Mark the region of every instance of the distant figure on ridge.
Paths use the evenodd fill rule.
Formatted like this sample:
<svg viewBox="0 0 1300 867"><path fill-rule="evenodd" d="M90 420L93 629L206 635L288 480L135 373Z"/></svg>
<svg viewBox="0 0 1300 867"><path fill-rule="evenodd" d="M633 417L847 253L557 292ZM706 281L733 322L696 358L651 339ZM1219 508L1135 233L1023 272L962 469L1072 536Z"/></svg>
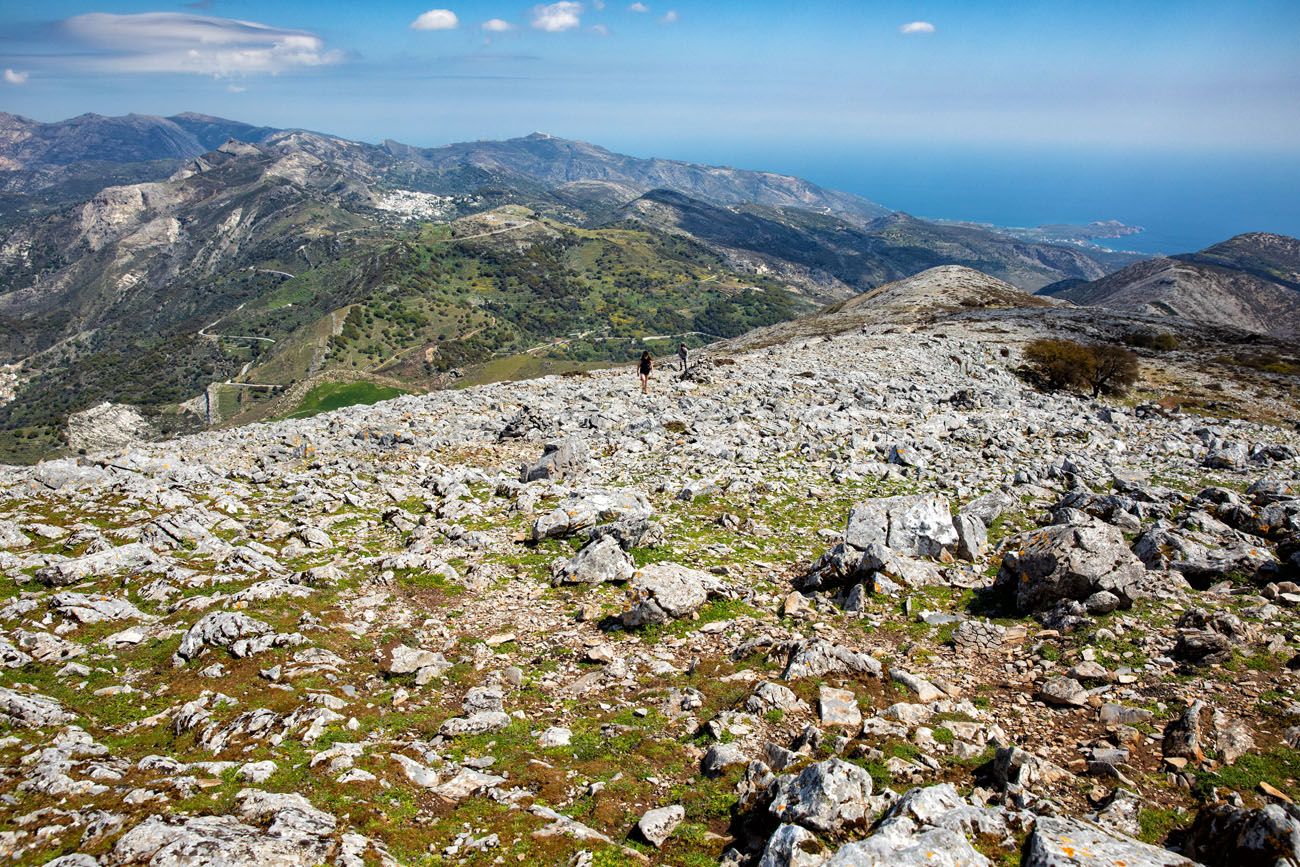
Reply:
<svg viewBox="0 0 1300 867"><path fill-rule="evenodd" d="M680 362L681 373L685 374L688 369L688 351L687 346L684 342L680 342L677 354Z"/></svg>
<svg viewBox="0 0 1300 867"><path fill-rule="evenodd" d="M641 391L644 395L648 393L648 383L653 367L653 360L648 350L643 352L638 365L641 387Z"/></svg>

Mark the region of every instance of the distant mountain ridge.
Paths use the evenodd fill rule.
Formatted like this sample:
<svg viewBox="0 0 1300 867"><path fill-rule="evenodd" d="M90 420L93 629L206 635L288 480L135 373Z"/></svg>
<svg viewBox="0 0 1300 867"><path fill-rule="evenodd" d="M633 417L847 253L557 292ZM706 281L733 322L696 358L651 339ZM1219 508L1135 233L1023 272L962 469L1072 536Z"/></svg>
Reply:
<svg viewBox="0 0 1300 867"><path fill-rule="evenodd" d="M521 138L453 144L435 148L420 149L388 141L382 146L393 155L435 172L452 172L472 168L492 173L510 173L553 187L576 182L597 182L616 185L643 193L655 188L670 188L718 205L748 203L830 210L860 219L871 219L890 213L889 209L856 195L826 189L799 178L773 173L655 158L639 158L615 153L596 145L535 133Z"/></svg>
<svg viewBox="0 0 1300 867"><path fill-rule="evenodd" d="M1032 291L1065 276L1093 280L1106 274L1110 263L1076 248L1017 240L978 227L938 224L895 211L865 222L799 208L745 204L724 208L697 200L676 191L659 189L651 191L626 205L620 217L628 222L684 232L756 269L773 271L786 279L816 284L830 278L853 294L942 265L965 265Z"/></svg>
<svg viewBox="0 0 1300 867"><path fill-rule="evenodd" d="M1256 232L1239 235L1198 252L1147 260L1091 282L1068 281L1044 287L1042 293L1083 305L1142 311L1235 327L1279 337L1300 337L1300 240L1276 234Z"/></svg>
<svg viewBox="0 0 1300 867"><path fill-rule="evenodd" d="M252 142L262 141L277 130L195 113L184 113L170 117L133 114L111 117L90 113L58 122L45 123L0 111L0 169L10 171L46 169L83 162L115 162L128 163L191 158L215 149L231 138Z"/></svg>

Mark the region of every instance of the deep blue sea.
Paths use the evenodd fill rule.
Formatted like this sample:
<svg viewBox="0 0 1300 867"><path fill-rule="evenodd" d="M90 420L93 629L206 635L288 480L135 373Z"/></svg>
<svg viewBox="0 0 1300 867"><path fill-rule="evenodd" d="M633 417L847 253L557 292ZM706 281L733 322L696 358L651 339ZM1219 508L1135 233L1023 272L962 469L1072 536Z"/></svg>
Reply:
<svg viewBox="0 0 1300 867"><path fill-rule="evenodd" d="M1228 154L1131 152L1046 149L984 150L961 147L740 147L730 143L716 146L679 144L662 148L677 158L799 175L825 186L859 194L893 209L922 217L980 221L1009 227L1114 219L1147 228L1145 233L1097 242L1109 247L1152 253L1192 252L1245 231L1268 231L1300 237L1300 154Z"/></svg>

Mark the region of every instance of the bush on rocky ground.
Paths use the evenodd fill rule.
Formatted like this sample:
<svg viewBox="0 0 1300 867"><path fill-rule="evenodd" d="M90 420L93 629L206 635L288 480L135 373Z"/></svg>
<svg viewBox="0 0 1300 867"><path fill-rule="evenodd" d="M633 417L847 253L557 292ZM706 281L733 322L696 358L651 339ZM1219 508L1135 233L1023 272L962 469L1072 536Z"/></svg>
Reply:
<svg viewBox="0 0 1300 867"><path fill-rule="evenodd" d="M1126 345L1133 348L1145 349L1157 352L1168 352L1179 348L1181 343L1177 336L1172 333L1138 329L1124 335L1123 340Z"/></svg>

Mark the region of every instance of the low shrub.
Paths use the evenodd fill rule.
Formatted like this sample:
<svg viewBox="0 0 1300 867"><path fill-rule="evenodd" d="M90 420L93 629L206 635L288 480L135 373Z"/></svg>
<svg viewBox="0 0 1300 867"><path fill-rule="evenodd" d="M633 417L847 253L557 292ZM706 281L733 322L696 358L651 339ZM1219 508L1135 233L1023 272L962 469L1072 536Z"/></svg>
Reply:
<svg viewBox="0 0 1300 867"><path fill-rule="evenodd" d="M1145 349L1157 352L1168 352L1179 348L1181 344L1177 336L1171 333L1145 330L1136 330L1125 335L1123 339L1126 345L1134 348Z"/></svg>

